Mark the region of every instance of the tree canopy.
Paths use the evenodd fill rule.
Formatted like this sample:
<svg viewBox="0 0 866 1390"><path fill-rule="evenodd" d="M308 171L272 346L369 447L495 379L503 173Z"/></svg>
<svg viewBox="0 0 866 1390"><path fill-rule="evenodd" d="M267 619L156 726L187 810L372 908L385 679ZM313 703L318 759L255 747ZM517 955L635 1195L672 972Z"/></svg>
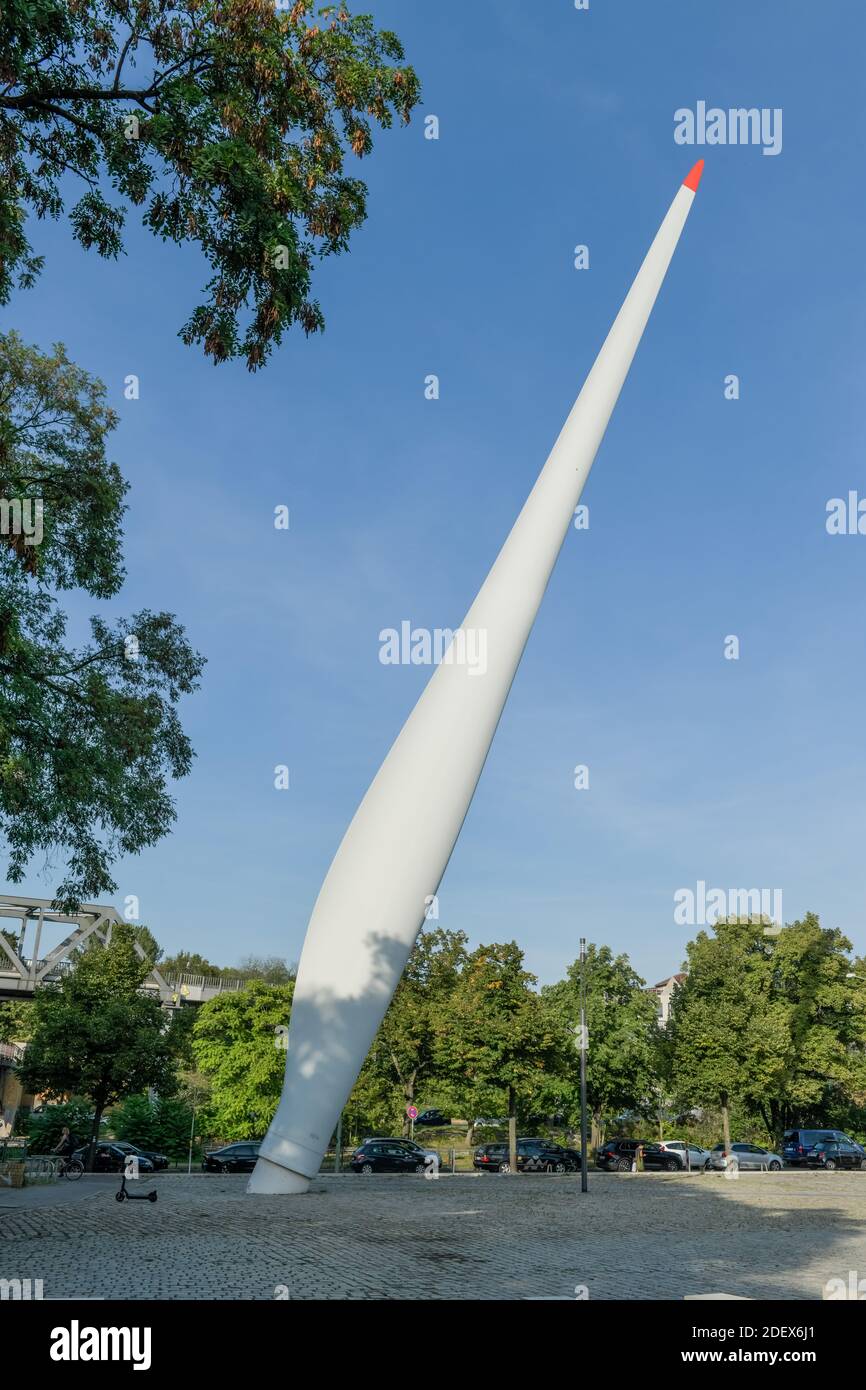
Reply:
<svg viewBox="0 0 866 1390"><path fill-rule="evenodd" d="M109 946L96 946L83 952L75 967L59 984L41 987L35 994L32 1009L32 1031L19 1072L24 1089L59 1099L69 1093L90 1097L94 1107L93 1136L98 1135L100 1118L105 1107L151 1086L167 1097L175 1091L179 1050L173 1025L168 1028L159 1002L140 991L151 966L134 952L132 928L116 925Z"/></svg>
<svg viewBox="0 0 866 1390"><path fill-rule="evenodd" d="M262 1138L277 1107L284 1077L286 1032L294 984L269 984L253 980L244 990L220 995L200 1007L194 1021L192 1045L197 1067L210 1081L211 1093L205 1109L212 1132L226 1139Z"/></svg>
<svg viewBox="0 0 866 1390"><path fill-rule="evenodd" d="M807 1122L811 1116L827 1124L826 1114L866 1100L866 962L850 959L851 944L838 929L821 928L817 915L812 913L772 934L756 919L733 918L715 923L712 935L702 931L688 949L688 976L673 997L669 1030L669 1073L677 1095L691 1103L715 1104L723 1094L740 1098L751 1112L759 1115L777 1144L790 1124Z"/></svg>
<svg viewBox="0 0 866 1390"><path fill-rule="evenodd" d="M199 343L215 362L241 355L251 370L259 367L290 325L297 323L309 334L323 327L323 313L311 290L314 260L343 250L366 215L366 185L346 170L347 156L363 157L372 149L372 127L407 121L420 96L419 82L395 34L377 30L369 15L352 16L342 3L317 9L311 0L279 6L267 0L6 0L0 14L0 302L6 302L14 284L31 285L43 265L27 235L27 212L58 219L78 184L68 215L75 239L107 258L121 254L127 208L139 208L145 225L162 240L199 247L211 271L201 300L180 329L184 342Z"/></svg>
<svg viewBox="0 0 866 1390"><path fill-rule="evenodd" d="M586 951L587 1099L596 1138L599 1142L605 1119L629 1110L648 1111L657 1074L659 1030L655 997L649 994L625 955L614 956L609 947L589 943ZM544 997L572 1036L571 1060L562 1078L553 1087L570 1123L576 1126L579 1116L579 1060L574 1033L580 1017L581 964L579 959L570 964L565 979L543 990Z"/></svg>
<svg viewBox="0 0 866 1390"><path fill-rule="evenodd" d="M52 590L78 588L99 599L114 595L124 579L119 542L125 485L105 450L106 437L116 423L101 382L70 362L61 344L45 355L12 332L0 335L0 498L30 504L30 532L13 523L0 530L0 832L9 844L9 879L19 883L33 855L62 850L68 862L55 897L66 909L116 888L109 866L119 854L135 854L164 835L176 816L166 780L184 776L192 765L192 749L175 709L181 696L196 689L203 665L172 613L145 611L109 622L100 615L90 618L91 641L72 646L66 638L66 618ZM11 523L23 520L2 500ZM42 505L41 536L37 536L37 501Z"/></svg>

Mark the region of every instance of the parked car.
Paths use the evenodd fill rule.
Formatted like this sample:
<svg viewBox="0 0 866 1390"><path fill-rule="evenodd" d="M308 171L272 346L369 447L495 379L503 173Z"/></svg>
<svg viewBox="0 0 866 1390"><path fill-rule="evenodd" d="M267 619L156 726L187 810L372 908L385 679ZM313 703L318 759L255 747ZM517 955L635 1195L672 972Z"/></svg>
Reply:
<svg viewBox="0 0 866 1390"><path fill-rule="evenodd" d="M816 1143L810 1150L807 1160L808 1167L822 1168L828 1171L836 1169L862 1169L866 1163L866 1151L856 1142L849 1140L826 1140Z"/></svg>
<svg viewBox="0 0 866 1390"><path fill-rule="evenodd" d="M229 1144L216 1150L206 1152L203 1156L201 1165L204 1172L215 1172L225 1174L233 1173L252 1172L259 1156L260 1141L249 1141Z"/></svg>
<svg viewBox="0 0 866 1390"><path fill-rule="evenodd" d="M810 1154L815 1145L822 1142L838 1142L849 1143L853 1142L848 1135L837 1129L819 1129L793 1129L785 1132L783 1140L783 1154L785 1163L791 1166L808 1166Z"/></svg>
<svg viewBox="0 0 866 1390"><path fill-rule="evenodd" d="M596 1150L596 1166L608 1171L630 1171L635 1160L637 1148L642 1144L646 1150L647 1142L639 1139L613 1139L608 1141Z"/></svg>
<svg viewBox="0 0 866 1390"><path fill-rule="evenodd" d="M565 1172L574 1171L580 1167L580 1154L545 1139L519 1138L517 1142L517 1172ZM477 1171L510 1173L510 1153L508 1144L501 1142L479 1146L473 1153L473 1166Z"/></svg>
<svg viewBox="0 0 866 1390"><path fill-rule="evenodd" d="M693 1171L701 1171L706 1169L710 1156L710 1151L698 1145L676 1140L659 1141L658 1148L682 1160L681 1167Z"/></svg>
<svg viewBox="0 0 866 1390"><path fill-rule="evenodd" d="M451 1118L442 1111L438 1109L428 1109L419 1113L418 1117L414 1122L416 1128L425 1128L448 1127L451 1123Z"/></svg>
<svg viewBox="0 0 866 1390"><path fill-rule="evenodd" d="M518 1140L518 1154L523 1150L527 1156L524 1171L535 1169L539 1171L558 1172L572 1172L580 1169L581 1157L579 1151L547 1139L525 1138Z"/></svg>
<svg viewBox="0 0 866 1390"><path fill-rule="evenodd" d="M93 1172L120 1173L124 1171L127 1155L126 1149L112 1142L98 1141L95 1150ZM89 1145L84 1144L73 1153L72 1157L81 1161L86 1167ZM149 1158L141 1157L139 1161L139 1172L144 1173L154 1172L154 1166Z"/></svg>
<svg viewBox="0 0 866 1390"><path fill-rule="evenodd" d="M379 1172L406 1173L424 1173L426 1168L423 1152L409 1147L401 1140L368 1140L352 1153L349 1165L353 1172L367 1175Z"/></svg>
<svg viewBox="0 0 866 1390"><path fill-rule="evenodd" d="M385 1136L368 1136L362 1142L362 1146L371 1143L400 1144L410 1152L418 1155L422 1163L426 1160L432 1158L439 1162L440 1158L438 1150L421 1145L414 1141L400 1137L396 1138Z"/></svg>
<svg viewBox="0 0 866 1390"><path fill-rule="evenodd" d="M155 1170L167 1169L170 1161L168 1157L160 1153L143 1149L126 1141L113 1141L115 1147L122 1149L126 1153L136 1155L139 1159L146 1158L151 1162Z"/></svg>
<svg viewBox="0 0 866 1390"><path fill-rule="evenodd" d="M753 1144L739 1142L732 1144L728 1150L723 1143L717 1144L710 1153L709 1167L714 1170L724 1170L733 1166L743 1170L756 1170L767 1169L774 1172L782 1170L783 1162L782 1157L769 1150Z"/></svg>

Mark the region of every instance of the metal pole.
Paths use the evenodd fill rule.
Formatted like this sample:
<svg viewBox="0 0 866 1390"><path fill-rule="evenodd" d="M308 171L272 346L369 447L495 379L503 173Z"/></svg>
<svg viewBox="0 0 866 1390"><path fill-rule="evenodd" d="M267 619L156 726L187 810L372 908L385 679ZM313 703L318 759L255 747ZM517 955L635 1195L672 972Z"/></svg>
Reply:
<svg viewBox="0 0 866 1390"><path fill-rule="evenodd" d="M341 1110L338 1120L337 1125L335 1144L335 1149L334 1172L339 1174L341 1170L342 1133L343 1114Z"/></svg>
<svg viewBox="0 0 866 1390"><path fill-rule="evenodd" d="M585 938L580 938L580 1096L581 1118L581 1192L585 1194L588 1190L587 1160L586 1075L587 1036L585 999L586 949Z"/></svg>
<svg viewBox="0 0 866 1390"><path fill-rule="evenodd" d="M188 1175L191 1175L192 1157L195 1122L196 1111L194 1105L193 1107L189 1140L188 1163Z"/></svg>

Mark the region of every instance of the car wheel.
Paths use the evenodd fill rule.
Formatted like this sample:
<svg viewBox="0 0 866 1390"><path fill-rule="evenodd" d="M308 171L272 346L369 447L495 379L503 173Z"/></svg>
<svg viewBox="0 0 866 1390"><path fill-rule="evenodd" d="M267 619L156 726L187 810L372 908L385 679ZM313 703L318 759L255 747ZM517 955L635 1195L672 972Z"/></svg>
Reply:
<svg viewBox="0 0 866 1390"><path fill-rule="evenodd" d="M362 1164L360 1168L360 1172L365 1175L369 1175L374 1172L373 1165L368 1162Z"/></svg>
<svg viewBox="0 0 866 1390"><path fill-rule="evenodd" d="M835 1170L836 1166L835 1161L831 1159L827 1159L824 1164L824 1168L828 1171Z"/></svg>
<svg viewBox="0 0 866 1390"><path fill-rule="evenodd" d="M221 1174L226 1175L230 1172L229 1164L225 1163L220 1163L218 1170Z"/></svg>
<svg viewBox="0 0 866 1390"><path fill-rule="evenodd" d="M778 1160L774 1160L769 1163L768 1167L770 1172L776 1172L781 1171L782 1164Z"/></svg>
<svg viewBox="0 0 866 1390"><path fill-rule="evenodd" d="M625 1172L630 1171L631 1165L625 1158L619 1158L616 1162L615 1167L616 1171Z"/></svg>
<svg viewBox="0 0 866 1390"><path fill-rule="evenodd" d="M414 1172L417 1174L425 1174L426 1169L424 1164L419 1164L415 1166Z"/></svg>
<svg viewBox="0 0 866 1390"><path fill-rule="evenodd" d="M675 1160L671 1159L664 1160L663 1167L664 1171L669 1172L673 1172L678 1170L678 1165Z"/></svg>
<svg viewBox="0 0 866 1390"><path fill-rule="evenodd" d="M565 1174L567 1170L566 1164L563 1162L559 1162L554 1166L554 1171L558 1174Z"/></svg>
<svg viewBox="0 0 866 1390"><path fill-rule="evenodd" d="M500 1164L498 1172L501 1174L509 1174L511 1171L510 1163L506 1162Z"/></svg>

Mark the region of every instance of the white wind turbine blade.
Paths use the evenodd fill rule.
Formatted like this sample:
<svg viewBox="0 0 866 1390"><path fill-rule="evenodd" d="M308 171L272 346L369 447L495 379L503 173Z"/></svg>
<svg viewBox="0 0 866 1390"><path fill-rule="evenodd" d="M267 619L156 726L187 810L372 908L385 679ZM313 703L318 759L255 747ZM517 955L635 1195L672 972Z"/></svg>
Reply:
<svg viewBox="0 0 866 1390"><path fill-rule="evenodd" d="M678 190L545 465L442 664L438 665L356 812L326 876L309 922L294 992L283 1094L248 1185L252 1193L299 1193L307 1190L397 985L462 826L524 648L568 527L694 200L703 167L701 159ZM486 670L459 657L473 633L486 641Z"/></svg>

